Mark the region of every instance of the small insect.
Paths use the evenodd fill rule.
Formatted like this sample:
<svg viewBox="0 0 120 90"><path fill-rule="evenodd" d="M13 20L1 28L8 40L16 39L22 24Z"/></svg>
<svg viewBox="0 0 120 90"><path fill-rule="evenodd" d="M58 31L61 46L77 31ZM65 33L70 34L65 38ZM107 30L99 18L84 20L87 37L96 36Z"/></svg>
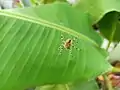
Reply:
<svg viewBox="0 0 120 90"><path fill-rule="evenodd" d="M64 48L69 49L71 48L72 44L72 40L71 39L67 39L64 43Z"/></svg>

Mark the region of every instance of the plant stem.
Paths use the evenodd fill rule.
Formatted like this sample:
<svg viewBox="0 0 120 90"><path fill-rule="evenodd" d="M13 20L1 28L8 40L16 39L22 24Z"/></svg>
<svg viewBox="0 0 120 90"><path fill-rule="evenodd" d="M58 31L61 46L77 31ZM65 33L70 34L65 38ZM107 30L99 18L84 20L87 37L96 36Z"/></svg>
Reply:
<svg viewBox="0 0 120 90"><path fill-rule="evenodd" d="M112 72L115 73L120 73L120 68L113 67Z"/></svg>
<svg viewBox="0 0 120 90"><path fill-rule="evenodd" d="M109 46L110 48L111 41L109 41L106 49L108 52Z"/></svg>
<svg viewBox="0 0 120 90"><path fill-rule="evenodd" d="M106 90L113 90L113 88L111 82L106 74L103 75L104 79L104 84L105 84L103 89Z"/></svg>

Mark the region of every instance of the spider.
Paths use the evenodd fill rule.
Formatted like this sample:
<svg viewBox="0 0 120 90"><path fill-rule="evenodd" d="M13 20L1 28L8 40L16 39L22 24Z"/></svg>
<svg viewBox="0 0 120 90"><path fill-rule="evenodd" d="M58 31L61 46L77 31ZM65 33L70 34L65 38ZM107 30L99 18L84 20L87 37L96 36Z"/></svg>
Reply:
<svg viewBox="0 0 120 90"><path fill-rule="evenodd" d="M61 34L62 45L59 47L60 53L61 54L63 49L68 50L69 50L72 55L71 51L72 53L72 48L76 48L78 50L80 49L75 47L75 43L78 43L74 41L76 41L76 38L67 38L65 41L64 38L63 34Z"/></svg>
<svg viewBox="0 0 120 90"><path fill-rule="evenodd" d="M72 44L72 40L71 39L67 39L64 43L64 48L69 49L71 48Z"/></svg>

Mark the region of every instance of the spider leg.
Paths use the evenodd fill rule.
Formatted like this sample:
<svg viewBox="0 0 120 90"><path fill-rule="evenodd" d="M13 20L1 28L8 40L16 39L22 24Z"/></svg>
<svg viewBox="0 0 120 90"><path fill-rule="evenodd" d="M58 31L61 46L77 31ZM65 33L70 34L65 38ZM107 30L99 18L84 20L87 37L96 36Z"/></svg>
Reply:
<svg viewBox="0 0 120 90"><path fill-rule="evenodd" d="M63 47L61 45L59 48L59 53L57 54L61 55L63 50Z"/></svg>
<svg viewBox="0 0 120 90"><path fill-rule="evenodd" d="M79 51L81 49L76 47L78 43L76 36L75 38L73 38L74 43L73 43L72 47Z"/></svg>
<svg viewBox="0 0 120 90"><path fill-rule="evenodd" d="M64 48L64 43L65 43L63 34L61 32L61 44L59 48L59 53L57 54L61 55Z"/></svg>
<svg viewBox="0 0 120 90"><path fill-rule="evenodd" d="M69 50L71 57L72 55L72 49Z"/></svg>
<svg viewBox="0 0 120 90"><path fill-rule="evenodd" d="M64 38L64 37L62 33L61 34L61 39L63 42Z"/></svg>
<svg viewBox="0 0 120 90"><path fill-rule="evenodd" d="M74 36L73 41L77 41L77 38L75 37Z"/></svg>

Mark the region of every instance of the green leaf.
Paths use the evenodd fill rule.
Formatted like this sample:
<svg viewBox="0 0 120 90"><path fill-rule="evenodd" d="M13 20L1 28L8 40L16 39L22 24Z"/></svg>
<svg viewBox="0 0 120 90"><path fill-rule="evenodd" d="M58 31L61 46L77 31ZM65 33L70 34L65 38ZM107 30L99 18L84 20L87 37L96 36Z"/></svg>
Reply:
<svg viewBox="0 0 120 90"><path fill-rule="evenodd" d="M61 3L53 3L55 4L40 5L42 6L19 9L0 10L0 82L0 90L21 90L25 88L32 87L39 85L48 84L53 84L73 82L73 81L80 80L82 81L92 79L111 68L110 64L106 60L107 55L103 50L99 48L102 42L101 37L97 33L92 30L91 24L88 15L78 11L67 4ZM68 38L71 45L67 48L62 45L66 45ZM61 38L62 35L65 38ZM65 43L62 42L65 41Z"/></svg>
<svg viewBox="0 0 120 90"><path fill-rule="evenodd" d="M47 5L41 5L41 8L28 8L23 10L19 9L14 9L10 11L15 12L13 13L9 12L10 10L8 10L7 14L5 11L5 13L10 16L13 17L16 15L20 16L20 18L26 20L26 18L28 18L27 21L30 21L31 22L40 24L41 23L48 26L49 27L55 28L59 29L58 28L62 31L67 33L71 33L73 36L78 37L86 41L95 45L96 46L101 46L101 45L103 41L103 39L95 32L93 30L91 26L91 21L90 17L86 14L82 13L84 12L79 12L76 10L72 8L68 5L69 6L63 5L62 7L58 6L55 6L57 7L51 5L50 3L49 5L45 6ZM69 9L65 9L65 12L63 12L64 7L65 8L71 8L68 10ZM22 17L18 14L21 14L21 12L23 17ZM52 14L50 10L52 10L53 13ZM48 17L49 13L51 17ZM42 19L37 19L40 17ZM85 26L86 24L87 26L87 27ZM50 8L49 10L47 9ZM73 17L75 18L70 18ZM82 27L83 26L85 27ZM74 30L76 31L73 31Z"/></svg>
<svg viewBox="0 0 120 90"><path fill-rule="evenodd" d="M99 22L100 28L100 30L105 37L106 38L111 42L112 41L118 41L116 42L120 41L120 36L119 38L120 29L119 31L120 27L119 29L120 25L118 19L119 18L119 14L118 12L120 12L120 1L118 0L80 0L78 4L76 4L76 7L80 9L81 11L82 9L85 13L89 13L92 17L94 25L97 22ZM117 11L117 12L113 12L113 11Z"/></svg>
<svg viewBox="0 0 120 90"><path fill-rule="evenodd" d="M38 87L34 90L99 90L99 88L95 80L91 80L91 81L84 82L72 84L72 85L63 84L51 85L47 85Z"/></svg>
<svg viewBox="0 0 120 90"><path fill-rule="evenodd" d="M79 0L79 3L78 3L74 6L79 9L84 11L84 12L88 13L92 16L93 22L94 23L98 22L103 16L109 12L113 11L117 11L120 12L120 0Z"/></svg>
<svg viewBox="0 0 120 90"><path fill-rule="evenodd" d="M91 81L84 82L75 84L70 90L99 90L99 88L95 80L91 80Z"/></svg>
<svg viewBox="0 0 120 90"><path fill-rule="evenodd" d="M68 85L64 84L58 84L56 85L47 85L39 87L38 87L34 90L69 90L69 89Z"/></svg>
<svg viewBox="0 0 120 90"><path fill-rule="evenodd" d="M99 90L99 88L95 80L90 80L92 81L83 82L79 83L81 82L77 83L79 82L72 84L69 85L68 83L68 85L66 84L62 84L52 85L47 85L38 87L34 90Z"/></svg>
<svg viewBox="0 0 120 90"><path fill-rule="evenodd" d="M119 37L120 29L119 31L120 27L119 15L120 15L118 12L111 12L107 14L100 20L99 24L99 28L101 32L109 41L113 41L118 42L120 41L120 35Z"/></svg>

